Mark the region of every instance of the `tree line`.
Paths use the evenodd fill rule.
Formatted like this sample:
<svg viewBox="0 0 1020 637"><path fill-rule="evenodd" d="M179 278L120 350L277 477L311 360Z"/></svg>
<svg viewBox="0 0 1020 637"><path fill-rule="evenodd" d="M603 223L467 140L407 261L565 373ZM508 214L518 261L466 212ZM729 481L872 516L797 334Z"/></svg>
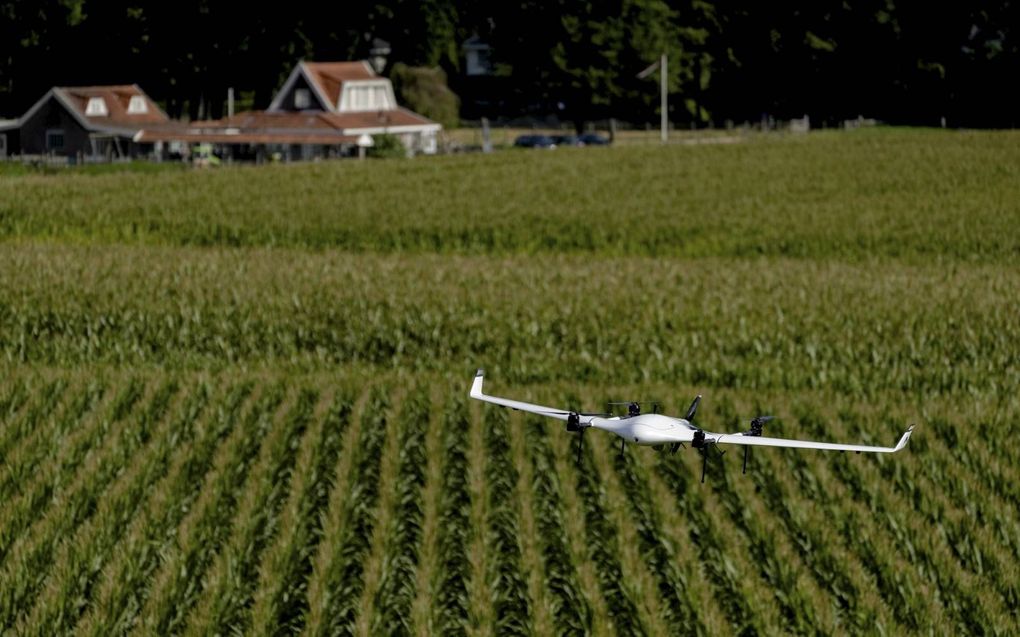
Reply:
<svg viewBox="0 0 1020 637"><path fill-rule="evenodd" d="M455 93L488 92L487 99L468 116L556 115L577 122L611 118L638 123L658 121L658 73L639 79L638 73L667 53L671 121L678 125L702 126L809 115L814 123L833 123L862 116L899 124L992 127L1013 127L1020 118L1020 100L1010 88L1020 69L1020 11L1016 0L979 0L936 5L916 0L817 0L813 2L733 0L617 0L606 2L531 0L489 3L478 0L389 0L279 5L263 10L246 3L182 0L172 3L99 2L84 0L0 0L0 116L18 116L51 86L137 82L173 116L212 117L223 115L228 87L234 87L241 107L265 108L297 60L365 59L376 37L390 43L389 64L442 68ZM495 76L482 81L464 76L463 42L474 35L490 45Z"/></svg>

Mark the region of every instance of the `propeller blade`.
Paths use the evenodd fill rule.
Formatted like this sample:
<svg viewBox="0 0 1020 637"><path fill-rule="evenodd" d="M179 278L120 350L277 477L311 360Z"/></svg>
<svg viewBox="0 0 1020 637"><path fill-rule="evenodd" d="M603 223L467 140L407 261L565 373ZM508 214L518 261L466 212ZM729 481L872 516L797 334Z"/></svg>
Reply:
<svg viewBox="0 0 1020 637"><path fill-rule="evenodd" d="M696 397L691 404L686 414L685 418L688 422L692 421L695 415L698 406L702 397L699 393Z"/></svg>

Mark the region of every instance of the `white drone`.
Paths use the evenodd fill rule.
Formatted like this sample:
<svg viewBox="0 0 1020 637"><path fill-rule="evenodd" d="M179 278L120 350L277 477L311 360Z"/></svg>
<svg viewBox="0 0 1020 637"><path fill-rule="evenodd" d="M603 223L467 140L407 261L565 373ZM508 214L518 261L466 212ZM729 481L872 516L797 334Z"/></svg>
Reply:
<svg viewBox="0 0 1020 637"><path fill-rule="evenodd" d="M905 447L915 426L910 425L895 447L886 447L832 443L762 437L763 427L774 416L760 416L752 419L750 431L727 434L707 432L694 425L693 420L702 395L695 397L684 418L670 417L656 413L642 414L638 402L627 403L628 415L624 417L607 414L594 414L553 408L484 394L482 390L484 371L479 369L473 382L470 394L471 398L514 409L566 421L566 431L579 433L578 458L580 462L584 431L591 427L612 432L621 438L621 453L625 442L646 446L668 445L673 454L687 442L703 454L702 483L704 481L709 449L717 449L718 444L744 445L743 469L745 473L750 446L777 447L861 452L894 453Z"/></svg>

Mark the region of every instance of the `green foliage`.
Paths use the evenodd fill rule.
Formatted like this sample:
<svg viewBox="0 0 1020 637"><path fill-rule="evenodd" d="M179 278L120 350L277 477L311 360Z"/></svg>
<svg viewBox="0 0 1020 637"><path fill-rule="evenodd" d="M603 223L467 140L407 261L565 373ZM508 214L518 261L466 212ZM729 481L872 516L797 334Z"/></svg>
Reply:
<svg viewBox="0 0 1020 637"><path fill-rule="evenodd" d="M458 124L459 99L449 88L445 72L440 67L411 67L402 63L395 64L389 74L398 99L398 103L441 124L447 128L455 128Z"/></svg>
<svg viewBox="0 0 1020 637"><path fill-rule="evenodd" d="M469 525L471 498L469 490L467 449L469 444L468 435L470 425L467 415L467 405L461 396L452 397L442 421L443 429L444 468L439 508L438 566L434 586L434 624L440 633L462 635L466 633L471 566L465 550L474 531Z"/></svg>
<svg viewBox="0 0 1020 637"><path fill-rule="evenodd" d="M373 135L373 146L369 147L367 154L369 157L385 159L404 158L408 156L408 150L403 144L398 136L393 134L384 133Z"/></svg>
<svg viewBox="0 0 1020 637"><path fill-rule="evenodd" d="M47 179L23 177L0 180L0 240L42 239L48 242L182 246L264 246L402 253L636 255L685 258L769 256L858 262L889 257L928 261L997 262L1017 255L1020 213L1020 133L952 133L895 129L785 137L748 137L741 143L691 146L590 148L579 152L524 153L444 157L386 166L370 161L238 168L211 173L169 171L141 178L125 174Z"/></svg>
<svg viewBox="0 0 1020 637"><path fill-rule="evenodd" d="M610 149L426 161L276 167L201 174L11 176L0 182L4 243L0 263L0 632L23 634L223 633L232 630L262 634L664 634L824 634L1014 632L1020 600L1020 449L1013 434L1020 412L1018 222L1013 134L949 135L924 131L881 132L692 148ZM466 398L473 371L486 366L491 393L588 410L608 399L662 399L666 413L681 413L695 393L705 394L698 423L713 431L741 431L754 414L774 413L769 435L890 444L908 422L919 425L906 451L888 457L756 448L743 476L739 451L711 461L704 486L699 456L627 446L592 429L576 464L577 439L558 422L520 417ZM286 198L292 215L271 213Z"/></svg>
<svg viewBox="0 0 1020 637"><path fill-rule="evenodd" d="M577 121L611 117L641 123L656 120L657 90L634 75L668 52L674 123L701 125L710 121L759 121L764 113L786 119L810 112L813 122L851 119L861 115L892 121L935 126L944 115L952 126L1016 126L1018 101L996 89L1011 82L1020 54L1017 45L1017 6L1014 2L950 3L934 16L923 4L818 2L781 12L766 3L689 0L625 0L616 3L516 1L487 4L462 0L383 0L340 7L331 4L282 6L270 15L240 14L229 6L194 0L147 6L115 1L99 5L76 0L46 0L28 3L6 0L0 6L0 114L19 116L56 81L37 69L60 68L66 85L93 82L94 69L114 59L126 80L139 83L174 116L224 116L227 88L263 109L298 60L355 60L368 58L375 37L391 43L389 62L457 72L463 63L462 43L475 34L492 46L493 59L507 76L491 84L492 103L511 116L538 109ZM178 37L186 29L193 37Z"/></svg>

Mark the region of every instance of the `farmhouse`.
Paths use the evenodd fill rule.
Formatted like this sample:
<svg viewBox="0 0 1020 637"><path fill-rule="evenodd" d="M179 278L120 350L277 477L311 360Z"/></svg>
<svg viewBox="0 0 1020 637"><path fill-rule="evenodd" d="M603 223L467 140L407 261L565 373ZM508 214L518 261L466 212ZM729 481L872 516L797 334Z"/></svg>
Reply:
<svg viewBox="0 0 1020 637"><path fill-rule="evenodd" d="M5 154L65 156L72 159L137 157L152 152L152 147L134 140L135 135L144 128L154 129L174 126L166 114L136 85L116 85L84 87L53 87L19 119L0 125L0 144Z"/></svg>
<svg viewBox="0 0 1020 637"><path fill-rule="evenodd" d="M410 153L435 154L441 125L398 105L389 79L377 75L366 61L325 63L299 62L266 111L246 111L220 119L184 123L171 120L137 85L51 88L21 119L0 123L0 150L3 155L42 155L68 157L69 161L153 156L166 159L176 153L186 154L196 143L226 156L258 160L272 156L284 159L307 159L355 154L359 142L385 133L397 137Z"/></svg>
<svg viewBox="0 0 1020 637"><path fill-rule="evenodd" d="M137 143L194 142L213 144L232 155L260 159L270 154L289 159L308 159L352 154L356 150L359 137L386 134L397 136L410 153L433 154L437 149L436 137L442 126L398 105L389 79L377 75L366 61L325 63L299 62L266 111L247 111L219 120L193 122L187 128L176 130L160 127L142 129L133 137Z"/></svg>

